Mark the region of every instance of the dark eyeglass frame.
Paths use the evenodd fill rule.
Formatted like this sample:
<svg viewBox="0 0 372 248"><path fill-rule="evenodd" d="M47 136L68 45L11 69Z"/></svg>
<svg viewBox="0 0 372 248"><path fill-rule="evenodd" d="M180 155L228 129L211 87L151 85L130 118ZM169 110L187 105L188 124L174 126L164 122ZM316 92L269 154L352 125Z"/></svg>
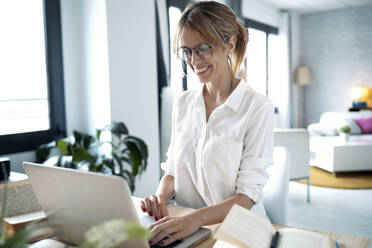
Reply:
<svg viewBox="0 0 372 248"><path fill-rule="evenodd" d="M177 57L182 60L185 61L191 61L193 51L201 58L206 58L206 55L210 56L211 58L212 54L212 49L217 45L213 45L211 46L207 44L203 43L193 48L184 47L184 46L179 48L177 51ZM207 46L204 48L208 48L208 50L202 51L201 47L203 46ZM187 56L185 56L185 51L186 51L190 54ZM211 54L206 54L209 53Z"/></svg>

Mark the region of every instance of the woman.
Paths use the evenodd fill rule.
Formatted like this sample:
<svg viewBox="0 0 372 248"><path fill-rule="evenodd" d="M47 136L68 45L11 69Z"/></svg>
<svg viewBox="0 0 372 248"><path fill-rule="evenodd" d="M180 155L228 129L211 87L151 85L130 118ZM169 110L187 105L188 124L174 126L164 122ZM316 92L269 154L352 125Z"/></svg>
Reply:
<svg viewBox="0 0 372 248"><path fill-rule="evenodd" d="M202 226L221 222L234 204L238 204L259 214L266 217L262 202L262 189L268 178L266 169L272 162L273 140L273 106L266 98L250 89L245 82L235 76L244 58L248 39L248 32L240 23L231 9L219 3L202 1L188 6L179 21L174 42L175 51L180 59L184 60L203 85L202 89L186 91L176 98L173 105L172 122L172 135L166 162L161 166L165 172L155 194L144 199L141 203L142 210L155 218L156 222L150 226L154 236L151 243L155 243L170 235L161 245L166 245L191 234ZM177 204L199 209L192 213L181 217L169 217L166 207L167 202L174 196Z"/></svg>

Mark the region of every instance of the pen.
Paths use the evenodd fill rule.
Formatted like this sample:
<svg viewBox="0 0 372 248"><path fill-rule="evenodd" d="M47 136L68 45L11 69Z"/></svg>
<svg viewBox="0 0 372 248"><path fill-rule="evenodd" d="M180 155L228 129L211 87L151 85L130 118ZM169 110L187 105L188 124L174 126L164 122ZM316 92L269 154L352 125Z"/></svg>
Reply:
<svg viewBox="0 0 372 248"><path fill-rule="evenodd" d="M279 233L280 232L276 231L271 241L270 248L277 248L279 239Z"/></svg>

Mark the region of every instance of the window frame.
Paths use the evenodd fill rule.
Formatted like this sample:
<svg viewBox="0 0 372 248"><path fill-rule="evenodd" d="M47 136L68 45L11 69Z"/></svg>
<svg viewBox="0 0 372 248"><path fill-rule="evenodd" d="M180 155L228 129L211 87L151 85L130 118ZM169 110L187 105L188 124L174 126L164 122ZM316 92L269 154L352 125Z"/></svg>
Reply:
<svg viewBox="0 0 372 248"><path fill-rule="evenodd" d="M188 1L180 0L167 0L167 8L169 13L169 7L175 7L180 9L182 14L184 12L189 3ZM187 90L187 77L185 76L182 79L182 88L184 91ZM182 62L182 63L183 70L186 76L187 73L187 64L184 62ZM171 47L170 43L173 37L170 37L169 42L169 47ZM168 21L168 30L170 29L169 22L170 21ZM171 61L170 54L169 56L169 61ZM169 71L171 71L171 68L169 68ZM168 20L169 20L169 16L168 14ZM171 67L171 64L168 65Z"/></svg>
<svg viewBox="0 0 372 248"><path fill-rule="evenodd" d="M44 14L44 24L47 73L47 79L50 126L48 130L32 132L4 135L0 135L0 155L9 154L20 152L28 151L36 149L40 145L52 141L58 138L66 137L66 124L65 109L64 86L63 61L60 6L60 0L43 0Z"/></svg>

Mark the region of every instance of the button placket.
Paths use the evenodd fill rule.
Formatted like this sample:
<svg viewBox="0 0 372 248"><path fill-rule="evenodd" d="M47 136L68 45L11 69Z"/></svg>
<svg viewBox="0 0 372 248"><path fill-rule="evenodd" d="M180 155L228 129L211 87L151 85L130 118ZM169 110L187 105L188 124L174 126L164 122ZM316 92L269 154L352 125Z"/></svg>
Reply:
<svg viewBox="0 0 372 248"><path fill-rule="evenodd" d="M202 176L203 153L203 151L205 143L207 130L206 126L204 126L201 131L201 133L199 141L197 147L197 158L196 163L198 179L198 186L200 190L202 195L204 195L203 174Z"/></svg>

